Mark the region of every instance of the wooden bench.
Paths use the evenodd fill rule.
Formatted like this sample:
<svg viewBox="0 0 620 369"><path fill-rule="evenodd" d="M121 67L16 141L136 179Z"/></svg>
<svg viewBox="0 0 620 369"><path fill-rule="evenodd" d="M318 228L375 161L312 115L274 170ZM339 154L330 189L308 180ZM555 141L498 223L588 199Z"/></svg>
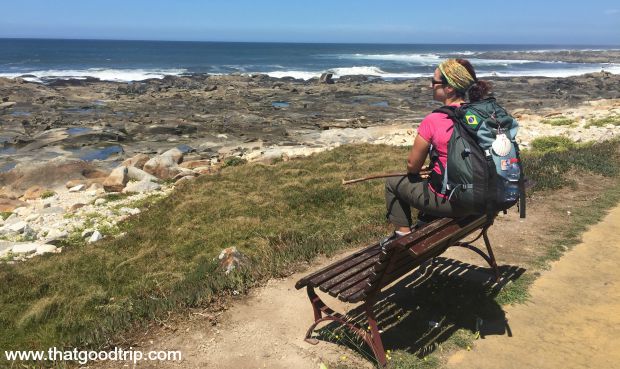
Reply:
<svg viewBox="0 0 620 369"><path fill-rule="evenodd" d="M441 254L451 246L465 247L479 254L494 269L496 281L499 279L499 273L487 233L490 223L485 216L470 216L458 219L444 218L436 220L407 235L399 238L383 246L375 244L334 263L299 280L296 284L296 289L306 288L314 313L314 322L307 331L305 341L315 345L319 341L311 336L315 328L321 322L334 321L346 326L367 343L372 350L381 367L387 364L385 352L373 308L382 289L411 272L422 264ZM333 310L326 305L315 292L316 288L344 302L351 303L363 302L363 307L368 323L369 331L358 325L349 322L344 315ZM487 250L487 254L471 244L482 236ZM460 241L478 230L482 231L475 239L467 242Z"/></svg>

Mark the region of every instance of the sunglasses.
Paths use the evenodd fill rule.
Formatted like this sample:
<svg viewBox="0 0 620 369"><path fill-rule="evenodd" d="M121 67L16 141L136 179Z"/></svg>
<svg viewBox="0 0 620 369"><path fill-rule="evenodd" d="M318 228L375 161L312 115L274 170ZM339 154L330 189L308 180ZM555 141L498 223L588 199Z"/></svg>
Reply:
<svg viewBox="0 0 620 369"><path fill-rule="evenodd" d="M431 80L431 86L433 86L433 87L438 84L441 85L445 84L445 82L440 80L438 81L433 78Z"/></svg>

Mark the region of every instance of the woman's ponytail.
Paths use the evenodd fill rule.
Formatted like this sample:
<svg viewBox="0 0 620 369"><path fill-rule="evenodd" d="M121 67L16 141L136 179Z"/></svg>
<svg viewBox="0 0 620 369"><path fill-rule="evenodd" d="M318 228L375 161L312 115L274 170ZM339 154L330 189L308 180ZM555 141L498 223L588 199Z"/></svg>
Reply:
<svg viewBox="0 0 620 369"><path fill-rule="evenodd" d="M457 62L467 69L467 70L475 82L467 91L468 99L471 102L475 102L480 100L486 97L490 91L492 87L489 82L477 79L475 71L473 67L469 61L465 59L456 59Z"/></svg>
<svg viewBox="0 0 620 369"><path fill-rule="evenodd" d="M470 102L475 102L480 100L484 98L488 94L491 89L491 85L489 82L481 80L476 80L476 82L469 88L468 93L468 97Z"/></svg>

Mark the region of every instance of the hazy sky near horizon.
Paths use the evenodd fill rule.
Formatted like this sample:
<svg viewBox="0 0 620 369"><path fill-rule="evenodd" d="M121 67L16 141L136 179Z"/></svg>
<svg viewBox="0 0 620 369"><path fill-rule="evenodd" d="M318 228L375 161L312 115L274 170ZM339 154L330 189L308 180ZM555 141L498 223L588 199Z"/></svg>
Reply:
<svg viewBox="0 0 620 369"><path fill-rule="evenodd" d="M178 0L174 1L144 0L63 0L59 1L39 0L23 0L3 3L0 15L0 37L116 39L151 40L315 42L394 43L510 43L620 45L620 3L616 0L569 1L548 3L540 0L525 0L491 3L487 1L461 1L445 0L441 2L402 0L371 1L367 0L315 0L311 1L279 0Z"/></svg>

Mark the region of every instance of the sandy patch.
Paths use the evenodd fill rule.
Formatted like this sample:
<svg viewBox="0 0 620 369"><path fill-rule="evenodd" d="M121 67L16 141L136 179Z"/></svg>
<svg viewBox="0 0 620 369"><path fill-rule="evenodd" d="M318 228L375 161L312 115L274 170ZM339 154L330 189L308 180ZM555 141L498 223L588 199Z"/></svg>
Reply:
<svg viewBox="0 0 620 369"><path fill-rule="evenodd" d="M477 341L473 351L459 351L448 360L448 367L461 369L476 368L615 368L620 361L620 349L617 344L620 333L620 292L618 284L620 277L620 235L617 230L620 223L620 207L615 207L603 221L584 234L582 242L558 261L536 281L531 289L531 299L528 304L506 307L506 314L512 335L493 336Z"/></svg>

